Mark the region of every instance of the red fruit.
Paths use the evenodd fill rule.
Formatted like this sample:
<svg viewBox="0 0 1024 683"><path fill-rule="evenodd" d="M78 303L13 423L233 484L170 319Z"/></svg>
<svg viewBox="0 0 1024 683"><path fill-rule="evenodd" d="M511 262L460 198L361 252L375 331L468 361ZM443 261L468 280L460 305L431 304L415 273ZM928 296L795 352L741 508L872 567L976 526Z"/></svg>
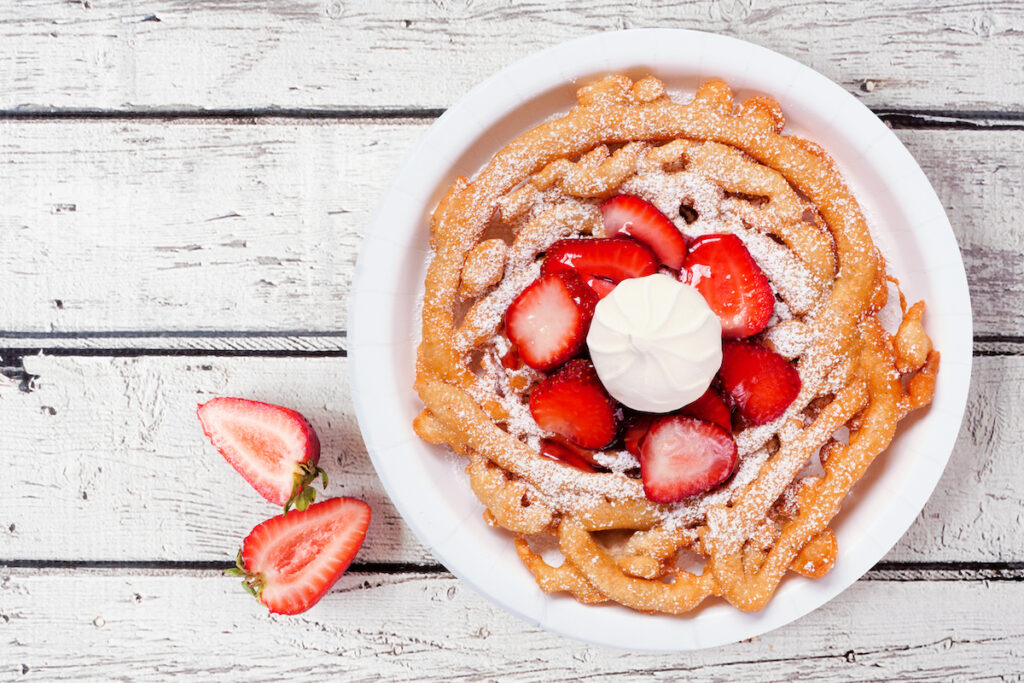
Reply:
<svg viewBox="0 0 1024 683"><path fill-rule="evenodd" d="M310 424L300 413L283 407L245 399L218 397L198 406L197 413L204 432L224 458L269 502L284 506L286 513L293 506L302 511L315 500L316 494L310 483L319 476L327 484L327 474L317 466L320 453L320 443Z"/></svg>
<svg viewBox="0 0 1024 683"><path fill-rule="evenodd" d="M515 371L521 369L522 365L522 361L519 355L517 347L512 344L506 354L501 357L500 361L503 367L509 370Z"/></svg>
<svg viewBox="0 0 1024 683"><path fill-rule="evenodd" d="M750 342L732 341L723 344L723 360L718 374L723 391L744 418L754 426L772 421L782 415L799 393L801 385L800 378L795 368L782 356L768 349Z"/></svg>
<svg viewBox="0 0 1024 683"><path fill-rule="evenodd" d="M732 432L731 411L717 391L709 387L707 391L700 397L680 410L680 414L691 416L717 424L728 432Z"/></svg>
<svg viewBox="0 0 1024 683"><path fill-rule="evenodd" d="M616 403L608 394L599 380L592 364L585 359L573 359L556 373L543 381L530 393L529 404L531 414L540 428L558 435L583 448L596 450L604 448L616 438L619 425L619 410Z"/></svg>
<svg viewBox="0 0 1024 683"><path fill-rule="evenodd" d="M682 266L687 253L687 246L684 236L672 222L652 204L636 196L621 194L607 200L600 205L606 234L612 237L627 236L639 241L651 249L663 265L678 271Z"/></svg>
<svg viewBox="0 0 1024 683"><path fill-rule="evenodd" d="M296 614L307 610L322 598L349 566L363 543L371 515L370 507L363 501L350 498L334 498L311 506L305 510L272 518L256 526L245 539L238 555L237 566L229 574L243 576L243 585L273 613Z"/></svg>
<svg viewBox="0 0 1024 683"><path fill-rule="evenodd" d="M612 292L615 288L617 284L604 279L596 277L585 277L585 282L597 295L599 299L602 299Z"/></svg>
<svg viewBox="0 0 1024 683"><path fill-rule="evenodd" d="M596 471L592 461L593 453L584 449L581 449L570 443L551 438L541 439L540 448L541 454L585 472L592 473Z"/></svg>
<svg viewBox="0 0 1024 683"><path fill-rule="evenodd" d="M505 325L508 337L518 348L521 359L530 366L539 370L551 370L574 356L584 345L598 297L575 272L565 271L543 275L523 290L506 311Z"/></svg>
<svg viewBox="0 0 1024 683"><path fill-rule="evenodd" d="M691 245L685 264L685 277L682 273L680 278L697 289L721 321L723 339L737 339L747 337L757 333L764 329L774 310L775 299L767 278L738 237L730 234L711 234L697 238Z"/></svg>
<svg viewBox="0 0 1024 683"><path fill-rule="evenodd" d="M677 415L671 415L659 419L653 424L642 442L640 460L642 481L647 498L657 503L673 503L710 489L725 481L733 472L738 461L737 447L731 435L718 425L699 419Z"/></svg>
<svg viewBox="0 0 1024 683"><path fill-rule="evenodd" d="M543 274L564 271L576 271L585 277L599 277L617 283L625 279L642 277L656 273L658 268L658 260L649 248L638 242L624 238L581 238L579 239L563 239L556 242L548 249L542 269Z"/></svg>
<svg viewBox="0 0 1024 683"><path fill-rule="evenodd" d="M639 458L643 440L657 416L650 414L639 414L632 418L627 424L624 431L624 446L628 452Z"/></svg>

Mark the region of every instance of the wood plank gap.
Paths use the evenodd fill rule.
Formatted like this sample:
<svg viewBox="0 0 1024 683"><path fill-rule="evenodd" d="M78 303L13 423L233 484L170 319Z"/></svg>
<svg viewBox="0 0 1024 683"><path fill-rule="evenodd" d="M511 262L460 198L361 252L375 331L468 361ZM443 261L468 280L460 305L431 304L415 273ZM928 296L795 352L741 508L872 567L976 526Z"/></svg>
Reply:
<svg viewBox="0 0 1024 683"><path fill-rule="evenodd" d="M144 560L140 561L108 560L60 560L46 559L40 560L24 559L0 560L0 572L7 569L28 570L36 569L41 570L63 569L68 570L145 570L197 572L222 572L234 566L230 561L180 561ZM347 574L449 574L448 570L441 564L405 562L354 562L347 570Z"/></svg>
<svg viewBox="0 0 1024 683"><path fill-rule="evenodd" d="M227 337L260 338L325 337L332 338L347 338L347 331L285 330L274 331L246 330L180 330L158 331L108 330L53 331L41 332L0 330L0 340L11 339L76 339L94 338L113 339L164 338L210 338Z"/></svg>
<svg viewBox="0 0 1024 683"><path fill-rule="evenodd" d="M253 337L239 337L195 338L186 346L177 346L170 343L156 345L149 343L137 346L129 343L113 344L82 345L83 340L76 338L74 345L49 344L9 344L10 340L0 336L0 365L17 366L21 358L33 355L100 357L180 356L197 357L205 356L218 357L347 357L347 347L333 339L278 337L258 337L261 341L257 344L252 342ZM974 343L973 356L978 357L1024 356L1024 341L1013 339L993 339ZM155 338L146 338L147 343Z"/></svg>
<svg viewBox="0 0 1024 683"><path fill-rule="evenodd" d="M999 131L1024 131L1024 113L1016 112L980 111L913 110L887 109L872 109L873 112L893 129L925 129Z"/></svg>
<svg viewBox="0 0 1024 683"><path fill-rule="evenodd" d="M883 562L871 568L861 579L867 581L997 581L1024 582L1024 562ZM232 566L230 562L208 561L156 561L19 559L15 560L0 560L0 570L63 570L80 571L113 570L206 573L221 573ZM396 575L400 574L451 575L444 565L403 562L355 562L349 568L347 574Z"/></svg>
<svg viewBox="0 0 1024 683"><path fill-rule="evenodd" d="M184 109L135 109L119 110L82 108L58 109L17 108L0 111L0 120L23 121L86 120L163 120L188 119L224 119L234 121L269 119L381 120L409 119L413 120L436 119L446 112L445 108L363 108L341 109L272 108L240 109L236 108Z"/></svg>
<svg viewBox="0 0 1024 683"><path fill-rule="evenodd" d="M234 108L189 109L138 109L120 110L79 108L57 109L16 108L0 111L0 121L111 120L135 121L140 120L223 120L241 123L272 119L358 121L368 120L411 121L433 120L445 113L446 108L363 108L341 109L273 108L238 109ZM991 110L964 110L876 108L873 112L895 129L929 129L1015 131L1024 130L1024 112Z"/></svg>
<svg viewBox="0 0 1024 683"><path fill-rule="evenodd" d="M216 119L244 120L269 118L288 119L326 119L339 120L362 119L436 119L445 112L446 108L404 108L400 107L335 109L291 108L258 108L134 109L52 108L25 108L0 110L0 120L18 120L22 121L43 120L127 120Z"/></svg>

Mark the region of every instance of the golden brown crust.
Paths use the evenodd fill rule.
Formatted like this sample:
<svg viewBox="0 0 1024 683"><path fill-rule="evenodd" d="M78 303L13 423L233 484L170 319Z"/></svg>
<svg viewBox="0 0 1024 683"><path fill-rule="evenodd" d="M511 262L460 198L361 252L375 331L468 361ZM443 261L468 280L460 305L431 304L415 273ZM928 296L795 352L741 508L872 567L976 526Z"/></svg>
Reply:
<svg viewBox="0 0 1024 683"><path fill-rule="evenodd" d="M470 456L469 479L491 522L516 533L516 551L543 591L566 591L584 603L612 600L641 611L681 614L716 594L743 611L763 608L787 571L818 578L830 570L838 551L830 525L848 491L892 438L899 418L930 402L940 359L922 327L923 302L908 309L896 337L889 336L875 316L887 298L887 275L858 206L831 159L817 144L780 133L786 123L777 101L761 95L736 106L726 83L709 80L689 103L671 101L659 79L613 75L579 88L576 106L563 117L547 121L512 141L471 181L459 177L430 220L434 256L428 270L415 387L427 409L416 420L416 432L432 443L443 442ZM473 364L501 327L501 313L520 278L530 278L539 253L560 237L604 234L596 204L652 165L667 174L698 174L716 186L721 205L749 231L748 239L783 264L767 269L791 322L765 334L765 342L794 360L804 387L791 409L775 423L737 433L751 459L760 453L760 465L721 500L691 518L674 517L674 508L648 502L638 481L620 473L582 474L544 458L508 430L513 413L475 383ZM495 216L516 227L500 276L478 265L488 247L481 241ZM553 568L529 547L526 536L556 533L565 563ZM707 563L699 575L673 567L683 548L702 555ZM801 471L823 445L822 477L798 479ZM626 542L612 550L598 541L610 529L632 533ZM792 269L808 275L795 285L784 280ZM514 389L525 392L531 378L520 374ZM467 313L459 313L460 294L472 300ZM851 430L848 442L834 437L842 426ZM553 195L567 200L544 203Z"/></svg>

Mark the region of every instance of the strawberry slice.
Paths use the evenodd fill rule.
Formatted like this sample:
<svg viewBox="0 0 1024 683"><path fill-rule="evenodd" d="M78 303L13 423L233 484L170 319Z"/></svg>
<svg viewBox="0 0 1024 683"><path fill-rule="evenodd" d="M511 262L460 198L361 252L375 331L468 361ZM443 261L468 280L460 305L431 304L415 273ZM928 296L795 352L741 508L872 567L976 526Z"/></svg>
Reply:
<svg viewBox="0 0 1024 683"><path fill-rule="evenodd" d="M327 474L317 465L320 453L320 443L311 425L300 413L280 406L239 398L218 397L198 406L197 413L204 432L224 458L268 501L277 505L283 505L286 513L293 506L302 511L317 498L311 482L320 476L324 487L327 483Z"/></svg>
<svg viewBox="0 0 1024 683"><path fill-rule="evenodd" d="M585 472L591 473L596 472L591 451L577 447L569 442L551 438L541 439L540 448L541 454Z"/></svg>
<svg viewBox="0 0 1024 683"><path fill-rule="evenodd" d="M659 419L653 424L642 442L640 459L642 480L646 497L657 503L673 503L713 488L727 479L733 472L738 462L737 448L732 436L718 425L704 420L678 415L671 415Z"/></svg>
<svg viewBox="0 0 1024 683"><path fill-rule="evenodd" d="M680 279L697 289L721 321L723 338L728 339L746 338L765 329L774 309L775 299L767 278L738 237L731 234L712 234L699 237L692 243L685 264L685 273L680 273Z"/></svg>
<svg viewBox="0 0 1024 683"><path fill-rule="evenodd" d="M694 417L714 423L731 433L732 429L731 411L717 391L709 387L707 391L700 397L680 410L681 414Z"/></svg>
<svg viewBox="0 0 1024 683"><path fill-rule="evenodd" d="M547 251L542 269L543 274L565 271L577 271L586 278L591 277L603 278L617 284L625 279L642 277L656 273L658 268L658 260L651 250L639 242L624 238L575 238L558 240Z"/></svg>
<svg viewBox="0 0 1024 683"><path fill-rule="evenodd" d="M515 345L511 345L506 354L501 357L500 361L503 367L509 370L516 371L522 368L522 361L519 354L518 349Z"/></svg>
<svg viewBox="0 0 1024 683"><path fill-rule="evenodd" d="M597 277L584 276L585 283L597 294L599 300L604 298L614 290L616 286L616 283Z"/></svg>
<svg viewBox="0 0 1024 683"><path fill-rule="evenodd" d="M636 415L627 422L624 431L624 447L630 453L639 459L642 442L650 427L657 418L654 414L642 413Z"/></svg>
<svg viewBox="0 0 1024 683"><path fill-rule="evenodd" d="M539 427L564 438L581 448L597 450L604 448L614 440L618 432L620 411L616 403L603 387L591 362L583 359L574 359L554 374L542 381L532 392L529 399L530 412Z"/></svg>
<svg viewBox="0 0 1024 683"><path fill-rule="evenodd" d="M323 597L349 566L363 543L371 516L370 507L363 501L350 498L334 498L311 506L306 510L271 518L255 527L245 539L238 555L236 568L228 570L229 575L243 576L243 586L273 613L294 614L306 611Z"/></svg>
<svg viewBox="0 0 1024 683"><path fill-rule="evenodd" d="M680 231L665 215L649 202L633 195L621 194L608 199L600 205L606 234L612 237L621 236L628 236L644 244L651 249L663 265L674 270L679 270L683 265L687 252L686 240Z"/></svg>
<svg viewBox="0 0 1024 683"><path fill-rule="evenodd" d="M537 370L551 370L574 356L584 345L598 297L574 271L563 271L543 275L524 289L506 311L505 324L507 336L518 348L521 360Z"/></svg>
<svg viewBox="0 0 1024 683"><path fill-rule="evenodd" d="M743 418L753 425L760 425L771 421L782 415L800 392L801 381L796 369L782 356L768 349L753 343L744 341L731 341L723 344L723 360L718 374L724 393L738 410Z"/></svg>

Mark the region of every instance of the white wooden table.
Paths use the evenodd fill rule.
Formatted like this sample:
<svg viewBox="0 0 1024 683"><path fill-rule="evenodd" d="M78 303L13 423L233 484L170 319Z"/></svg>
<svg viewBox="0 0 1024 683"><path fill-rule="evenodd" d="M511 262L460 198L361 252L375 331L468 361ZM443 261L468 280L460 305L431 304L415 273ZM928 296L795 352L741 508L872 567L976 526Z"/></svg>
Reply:
<svg viewBox="0 0 1024 683"><path fill-rule="evenodd" d="M695 1L667 9L650 2L517 3L477 1L235 0L19 0L0 4L0 560L0 680L164 678L176 674L244 680L311 675L356 680L585 678L628 674L660 679L1020 679L1024 664L1024 464L1024 256L1024 32L1024 7L1014 1L901 0L887 3ZM447 573L409 533L377 481L354 421L347 382L345 316L353 266L369 213L401 159L436 116L482 78L529 52L598 30L642 26L690 27L731 34L786 53L835 79L891 123L933 182L949 214L967 265L975 311L975 373L967 415L945 476L911 531L866 577L824 608L779 631L733 646L690 654L651 655L589 647L535 629L496 609ZM196 402L215 395L240 395L288 405L308 415L322 437L331 493L364 497L376 514L365 546L350 571L320 605L300 617L274 618L221 573L248 529L273 513L208 445L193 414Z"/></svg>

